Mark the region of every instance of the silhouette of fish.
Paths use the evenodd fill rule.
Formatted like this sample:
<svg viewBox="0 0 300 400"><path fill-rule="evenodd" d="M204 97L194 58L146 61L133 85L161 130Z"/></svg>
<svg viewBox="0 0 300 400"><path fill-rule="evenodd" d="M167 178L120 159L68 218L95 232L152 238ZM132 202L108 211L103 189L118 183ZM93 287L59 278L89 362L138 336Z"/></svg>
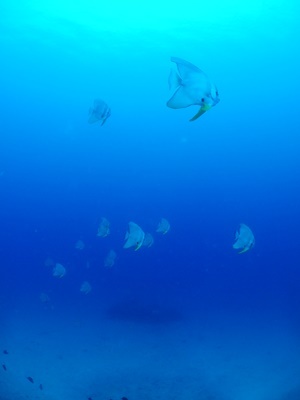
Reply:
<svg viewBox="0 0 300 400"><path fill-rule="evenodd" d="M196 115L189 120L194 121L214 106L220 101L218 91L216 87L209 79L204 72L194 65L182 59L175 57L171 57L171 61L176 64L176 68L171 70L169 78L169 86L173 96L167 101L167 106L173 109L185 108L194 105L199 105L200 108Z"/></svg>
<svg viewBox="0 0 300 400"><path fill-rule="evenodd" d="M43 390L43 385L41 384L39 384L39 389L42 390Z"/></svg>
<svg viewBox="0 0 300 400"><path fill-rule="evenodd" d="M98 99L94 100L94 101L94 105L90 108L89 113L89 117L88 122L91 124L97 122L101 122L101 127L105 122L111 115L111 108L102 100Z"/></svg>
<svg viewBox="0 0 300 400"><path fill-rule="evenodd" d="M3 350L3 354L8 355L9 354L7 350Z"/></svg>
<svg viewBox="0 0 300 400"><path fill-rule="evenodd" d="M31 382L32 383L34 383L34 381L32 377L27 377L27 380Z"/></svg>
<svg viewBox="0 0 300 400"><path fill-rule="evenodd" d="M2 364L2 366L5 372L6 370L7 372L7 368L5 364Z"/></svg>

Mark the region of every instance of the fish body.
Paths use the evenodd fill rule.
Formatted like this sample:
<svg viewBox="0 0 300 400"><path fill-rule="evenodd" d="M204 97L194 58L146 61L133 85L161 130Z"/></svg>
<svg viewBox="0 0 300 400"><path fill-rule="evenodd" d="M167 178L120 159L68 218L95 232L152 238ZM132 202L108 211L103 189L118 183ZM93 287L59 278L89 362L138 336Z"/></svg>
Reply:
<svg viewBox="0 0 300 400"><path fill-rule="evenodd" d="M105 237L109 235L110 233L110 222L104 217L102 217L98 229L97 236L101 237Z"/></svg>
<svg viewBox="0 0 300 400"><path fill-rule="evenodd" d="M153 245L154 241L154 240L153 236L149 233L145 233L144 239L142 245L149 248Z"/></svg>
<svg viewBox="0 0 300 400"><path fill-rule="evenodd" d="M104 261L104 266L108 268L113 266L115 262L117 255L115 251L114 250L110 250L106 257Z"/></svg>
<svg viewBox="0 0 300 400"><path fill-rule="evenodd" d="M124 248L136 247L135 248L135 250L138 250L142 245L144 240L145 234L143 230L135 223L133 222L129 222L129 229L126 233L125 237L125 241L126 241L123 247Z"/></svg>
<svg viewBox="0 0 300 400"><path fill-rule="evenodd" d="M56 263L53 269L52 275L55 277L60 278L61 278L66 274L66 270L64 266L62 264L58 263Z"/></svg>
<svg viewBox="0 0 300 400"><path fill-rule="evenodd" d="M220 101L217 87L212 83L204 72L194 65L182 59L175 57L171 57L171 61L175 63L177 68L171 70L169 77L169 87L172 92L172 97L167 101L167 106L174 109L186 108L192 105L199 105L200 107L199 111L189 121L194 121L214 106Z"/></svg>
<svg viewBox="0 0 300 400"><path fill-rule="evenodd" d="M169 221L164 218L161 218L161 221L160 221L156 230L156 232L160 233L165 234L170 230L170 225Z"/></svg>
<svg viewBox="0 0 300 400"><path fill-rule="evenodd" d="M233 244L233 248L240 251L237 253L241 254L246 252L253 248L255 244L255 239L253 233L250 228L246 225L242 223L241 223L238 230L236 232L235 239L235 243Z"/></svg>
<svg viewBox="0 0 300 400"><path fill-rule="evenodd" d="M94 102L93 107L90 108L89 113L89 117L88 122L91 124L98 122L100 122L102 126L110 116L111 114L111 109L103 100L97 99Z"/></svg>
<svg viewBox="0 0 300 400"><path fill-rule="evenodd" d="M88 281L84 281L81 286L80 289L81 292L85 294L87 294L91 292L92 288L89 282Z"/></svg>
<svg viewBox="0 0 300 400"><path fill-rule="evenodd" d="M34 383L34 382L33 378L29 376L28 378L27 376L27 380L32 383Z"/></svg>
<svg viewBox="0 0 300 400"><path fill-rule="evenodd" d="M78 240L75 245L75 248L78 250L83 250L85 247L85 245L83 241L82 240Z"/></svg>

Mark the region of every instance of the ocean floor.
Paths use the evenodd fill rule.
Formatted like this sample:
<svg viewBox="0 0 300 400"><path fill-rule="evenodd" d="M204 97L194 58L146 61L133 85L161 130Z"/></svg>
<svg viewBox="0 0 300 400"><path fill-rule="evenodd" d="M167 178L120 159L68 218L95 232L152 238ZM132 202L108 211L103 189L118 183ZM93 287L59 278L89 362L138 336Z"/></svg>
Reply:
<svg viewBox="0 0 300 400"><path fill-rule="evenodd" d="M16 313L6 320L0 336L1 365L0 378L0 400L32 400L36 399L55 400L120 400L123 396L130 400L300 400L300 338L286 320L267 317L244 317L233 315L225 315L202 319L196 315L167 321L156 319L138 320L120 317L114 314L84 315L64 315L47 312L35 315L27 315Z"/></svg>

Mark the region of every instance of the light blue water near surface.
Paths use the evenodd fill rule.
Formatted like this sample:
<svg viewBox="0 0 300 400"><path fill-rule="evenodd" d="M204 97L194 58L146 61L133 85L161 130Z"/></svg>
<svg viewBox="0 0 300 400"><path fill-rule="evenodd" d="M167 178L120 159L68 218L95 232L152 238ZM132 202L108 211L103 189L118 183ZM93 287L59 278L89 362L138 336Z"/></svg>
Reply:
<svg viewBox="0 0 300 400"><path fill-rule="evenodd" d="M134 2L22 2L0 5L0 42L1 46L0 209L0 324L0 361L8 369L0 371L0 399L87 399L149 398L245 400L296 400L300 398L299 331L300 279L299 264L300 180L298 95L300 87L298 4L294 1L215 2L204 4L190 0L184 5L170 2L145 4ZM188 121L198 110L197 106L175 111L166 107L171 56L183 58L203 69L218 87L221 102L193 123ZM137 250L122 249L129 220L134 221L154 236L154 246ZM255 236L255 247L248 252L239 255L231 248L240 222L249 225ZM88 112L95 98L102 98L111 108L111 115L103 126L88 124ZM48 258L65 266L67 273L61 280L52 276L52 266L44 265ZM111 222L111 234L105 238L97 238L97 229L102 216ZM43 391L36 384L29 388L25 377L42 370ZM165 236L155 233L161 217L167 218L172 228ZM108 270L103 261L112 248L117 254L115 265ZM79 291L83 281L91 283L92 291L86 295ZM86 245L82 251L74 247L79 238ZM76 372L79 390L73 389ZM41 302L41 292L50 298Z"/></svg>

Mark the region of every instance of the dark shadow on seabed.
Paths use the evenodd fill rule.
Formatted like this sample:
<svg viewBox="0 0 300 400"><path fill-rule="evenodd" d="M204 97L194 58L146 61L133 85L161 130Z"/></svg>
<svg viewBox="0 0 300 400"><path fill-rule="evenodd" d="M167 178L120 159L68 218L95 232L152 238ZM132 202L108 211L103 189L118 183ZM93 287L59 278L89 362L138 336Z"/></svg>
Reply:
<svg viewBox="0 0 300 400"><path fill-rule="evenodd" d="M286 391L283 395L282 393L278 398L272 398L272 400L300 400L300 385L298 386Z"/></svg>
<svg viewBox="0 0 300 400"><path fill-rule="evenodd" d="M106 316L110 319L122 320L126 320L135 322L139 323L162 324L170 323L178 321L183 319L182 314L178 310L174 309L164 308L160 306L156 305L148 305L142 304L136 301L130 301L126 302L118 303L108 308L106 312Z"/></svg>

